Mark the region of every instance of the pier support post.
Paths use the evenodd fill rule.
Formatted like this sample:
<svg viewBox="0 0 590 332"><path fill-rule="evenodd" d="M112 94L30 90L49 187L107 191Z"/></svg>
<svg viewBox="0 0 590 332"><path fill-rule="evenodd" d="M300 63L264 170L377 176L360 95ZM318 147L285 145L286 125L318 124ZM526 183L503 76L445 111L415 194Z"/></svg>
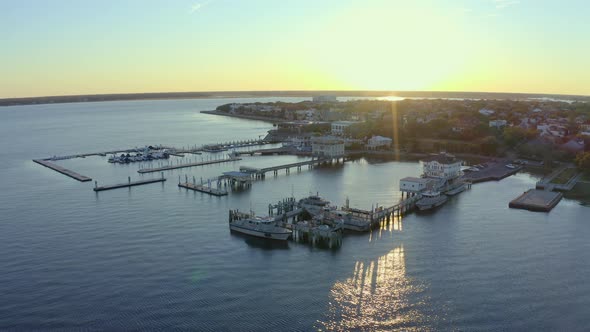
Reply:
<svg viewBox="0 0 590 332"><path fill-rule="evenodd" d="M128 178L128 182L130 185L131 182L130 175Z"/></svg>

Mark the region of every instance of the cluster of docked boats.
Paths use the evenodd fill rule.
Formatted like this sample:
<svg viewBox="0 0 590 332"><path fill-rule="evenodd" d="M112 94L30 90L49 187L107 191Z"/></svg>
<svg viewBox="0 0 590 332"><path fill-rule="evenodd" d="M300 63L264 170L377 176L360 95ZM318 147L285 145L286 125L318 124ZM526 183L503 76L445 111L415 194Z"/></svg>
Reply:
<svg viewBox="0 0 590 332"><path fill-rule="evenodd" d="M169 158L169 153L165 150L157 150L150 146L138 151L134 154L126 153L119 155L114 155L108 158L108 163L116 163L125 164L133 162L142 162Z"/></svg>
<svg viewBox="0 0 590 332"><path fill-rule="evenodd" d="M301 226L317 227L323 231L339 231L346 230L359 232L370 231L371 220L354 214L352 209L343 208L341 209L331 205L329 201L317 195L311 195L302 199L298 202L297 206L312 216L311 220L300 221ZM253 236L270 239L279 240L288 240L292 233L292 230L280 225L278 219L269 216L265 217L257 217L251 214L243 218L236 218L230 217L229 227L233 231ZM297 226L292 224L293 228Z"/></svg>

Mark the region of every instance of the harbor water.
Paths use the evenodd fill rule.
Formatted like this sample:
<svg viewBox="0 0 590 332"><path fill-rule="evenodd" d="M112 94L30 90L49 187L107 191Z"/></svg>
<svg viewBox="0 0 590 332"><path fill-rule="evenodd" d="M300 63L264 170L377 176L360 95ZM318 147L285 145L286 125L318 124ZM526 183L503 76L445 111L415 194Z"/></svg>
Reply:
<svg viewBox="0 0 590 332"><path fill-rule="evenodd" d="M330 251L295 242L279 244L229 233L228 209L253 210L259 215L267 214L268 204L293 195L300 198L316 192L340 206L349 198L351 207L369 209L375 205L391 205L400 199L399 178L421 174L419 163L389 160L364 159L297 172L270 174L246 189L219 198L177 187L178 177L204 180L244 166L263 167L306 160L296 156L245 156L239 161L166 171L167 182L94 193L94 180L103 185L160 177L160 173L138 175L137 169L165 162L196 161L226 155L205 153L143 163L111 164L102 156L62 160L55 163L92 178L93 182L82 183L34 163L31 159L160 144L181 147L263 137L273 124L198 113L228 102L273 101L279 98L211 99L85 103L0 107L0 326L0 330L161 330L180 329L204 331L415 330L556 330L581 331L590 329L590 208L567 198L548 214L509 209L507 202L533 186L538 179L524 172L498 182L478 183L434 212L408 215L394 220L369 233L344 235L342 247ZM288 102L299 98L280 98Z"/></svg>

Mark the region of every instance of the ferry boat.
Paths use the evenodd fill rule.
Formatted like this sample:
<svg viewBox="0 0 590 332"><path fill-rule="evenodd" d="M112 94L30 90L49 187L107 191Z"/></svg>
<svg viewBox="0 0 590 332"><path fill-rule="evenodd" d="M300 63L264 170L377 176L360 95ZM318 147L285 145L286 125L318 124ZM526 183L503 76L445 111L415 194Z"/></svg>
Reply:
<svg viewBox="0 0 590 332"><path fill-rule="evenodd" d="M448 198L447 196L437 191L427 191L422 193L422 197L416 202L416 206L419 210L423 211L433 209L437 207L442 205L447 202Z"/></svg>
<svg viewBox="0 0 590 332"><path fill-rule="evenodd" d="M320 213L330 206L330 201L324 199L317 194L315 195L311 195L307 197L300 200L298 206L306 210L313 215Z"/></svg>
<svg viewBox="0 0 590 332"><path fill-rule="evenodd" d="M239 219L231 221L229 224L230 230L244 234L262 238L285 241L290 237L292 232L288 229L276 225L274 221L269 218L252 217L254 218Z"/></svg>

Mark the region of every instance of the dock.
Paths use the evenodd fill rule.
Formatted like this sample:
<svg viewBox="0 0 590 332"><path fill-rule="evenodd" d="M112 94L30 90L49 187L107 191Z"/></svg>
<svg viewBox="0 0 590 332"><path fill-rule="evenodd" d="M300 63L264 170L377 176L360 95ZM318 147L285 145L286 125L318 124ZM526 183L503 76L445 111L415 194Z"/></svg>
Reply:
<svg viewBox="0 0 590 332"><path fill-rule="evenodd" d="M224 196L229 194L226 190L213 188L208 186L186 182L184 183L179 183L178 185L179 187L195 191L197 191L209 194L215 196Z"/></svg>
<svg viewBox="0 0 590 332"><path fill-rule="evenodd" d="M509 204L509 208L524 209L532 211L547 212L551 211L559 202L562 199L563 195L562 193L544 190L530 189L519 196L513 200Z"/></svg>
<svg viewBox="0 0 590 332"><path fill-rule="evenodd" d="M183 168L199 166L221 163L236 161L241 160L241 158L230 157L232 158L218 159L210 160L206 161L189 163L183 164L171 165L155 168L151 168L139 169L137 172L141 174L146 173L155 172L159 172L163 171Z"/></svg>
<svg viewBox="0 0 590 332"><path fill-rule="evenodd" d="M60 166L56 164L50 162L46 160L36 159L32 160L36 163L51 169L65 175L75 179L81 182L85 182L93 180L91 178L80 174L73 171Z"/></svg>
<svg viewBox="0 0 590 332"><path fill-rule="evenodd" d="M343 162L348 160L344 157L336 158L329 157L327 158L313 158L310 160L299 162L274 166L263 168L256 168L245 166L240 166L240 172L248 173L258 179L264 179L267 172L272 172L276 176L280 170L285 170L285 174L289 174L291 168L295 168L300 172L305 165L310 169L318 165L325 163L332 163L334 160L337 164L341 158Z"/></svg>
<svg viewBox="0 0 590 332"><path fill-rule="evenodd" d="M93 189L95 192L109 190L129 187L142 185L154 183L162 182L166 181L166 178L161 177L161 178L152 179L135 181L131 181L130 176L127 183L116 184L114 185L101 186L99 187L95 181L95 186Z"/></svg>
<svg viewBox="0 0 590 332"><path fill-rule="evenodd" d="M478 183L490 181L498 181L515 174L519 172L523 168L520 166L516 166L513 168L508 168L505 163L501 162L494 162L489 164L484 168L478 171L466 172L462 177L463 180L466 180L472 183Z"/></svg>

